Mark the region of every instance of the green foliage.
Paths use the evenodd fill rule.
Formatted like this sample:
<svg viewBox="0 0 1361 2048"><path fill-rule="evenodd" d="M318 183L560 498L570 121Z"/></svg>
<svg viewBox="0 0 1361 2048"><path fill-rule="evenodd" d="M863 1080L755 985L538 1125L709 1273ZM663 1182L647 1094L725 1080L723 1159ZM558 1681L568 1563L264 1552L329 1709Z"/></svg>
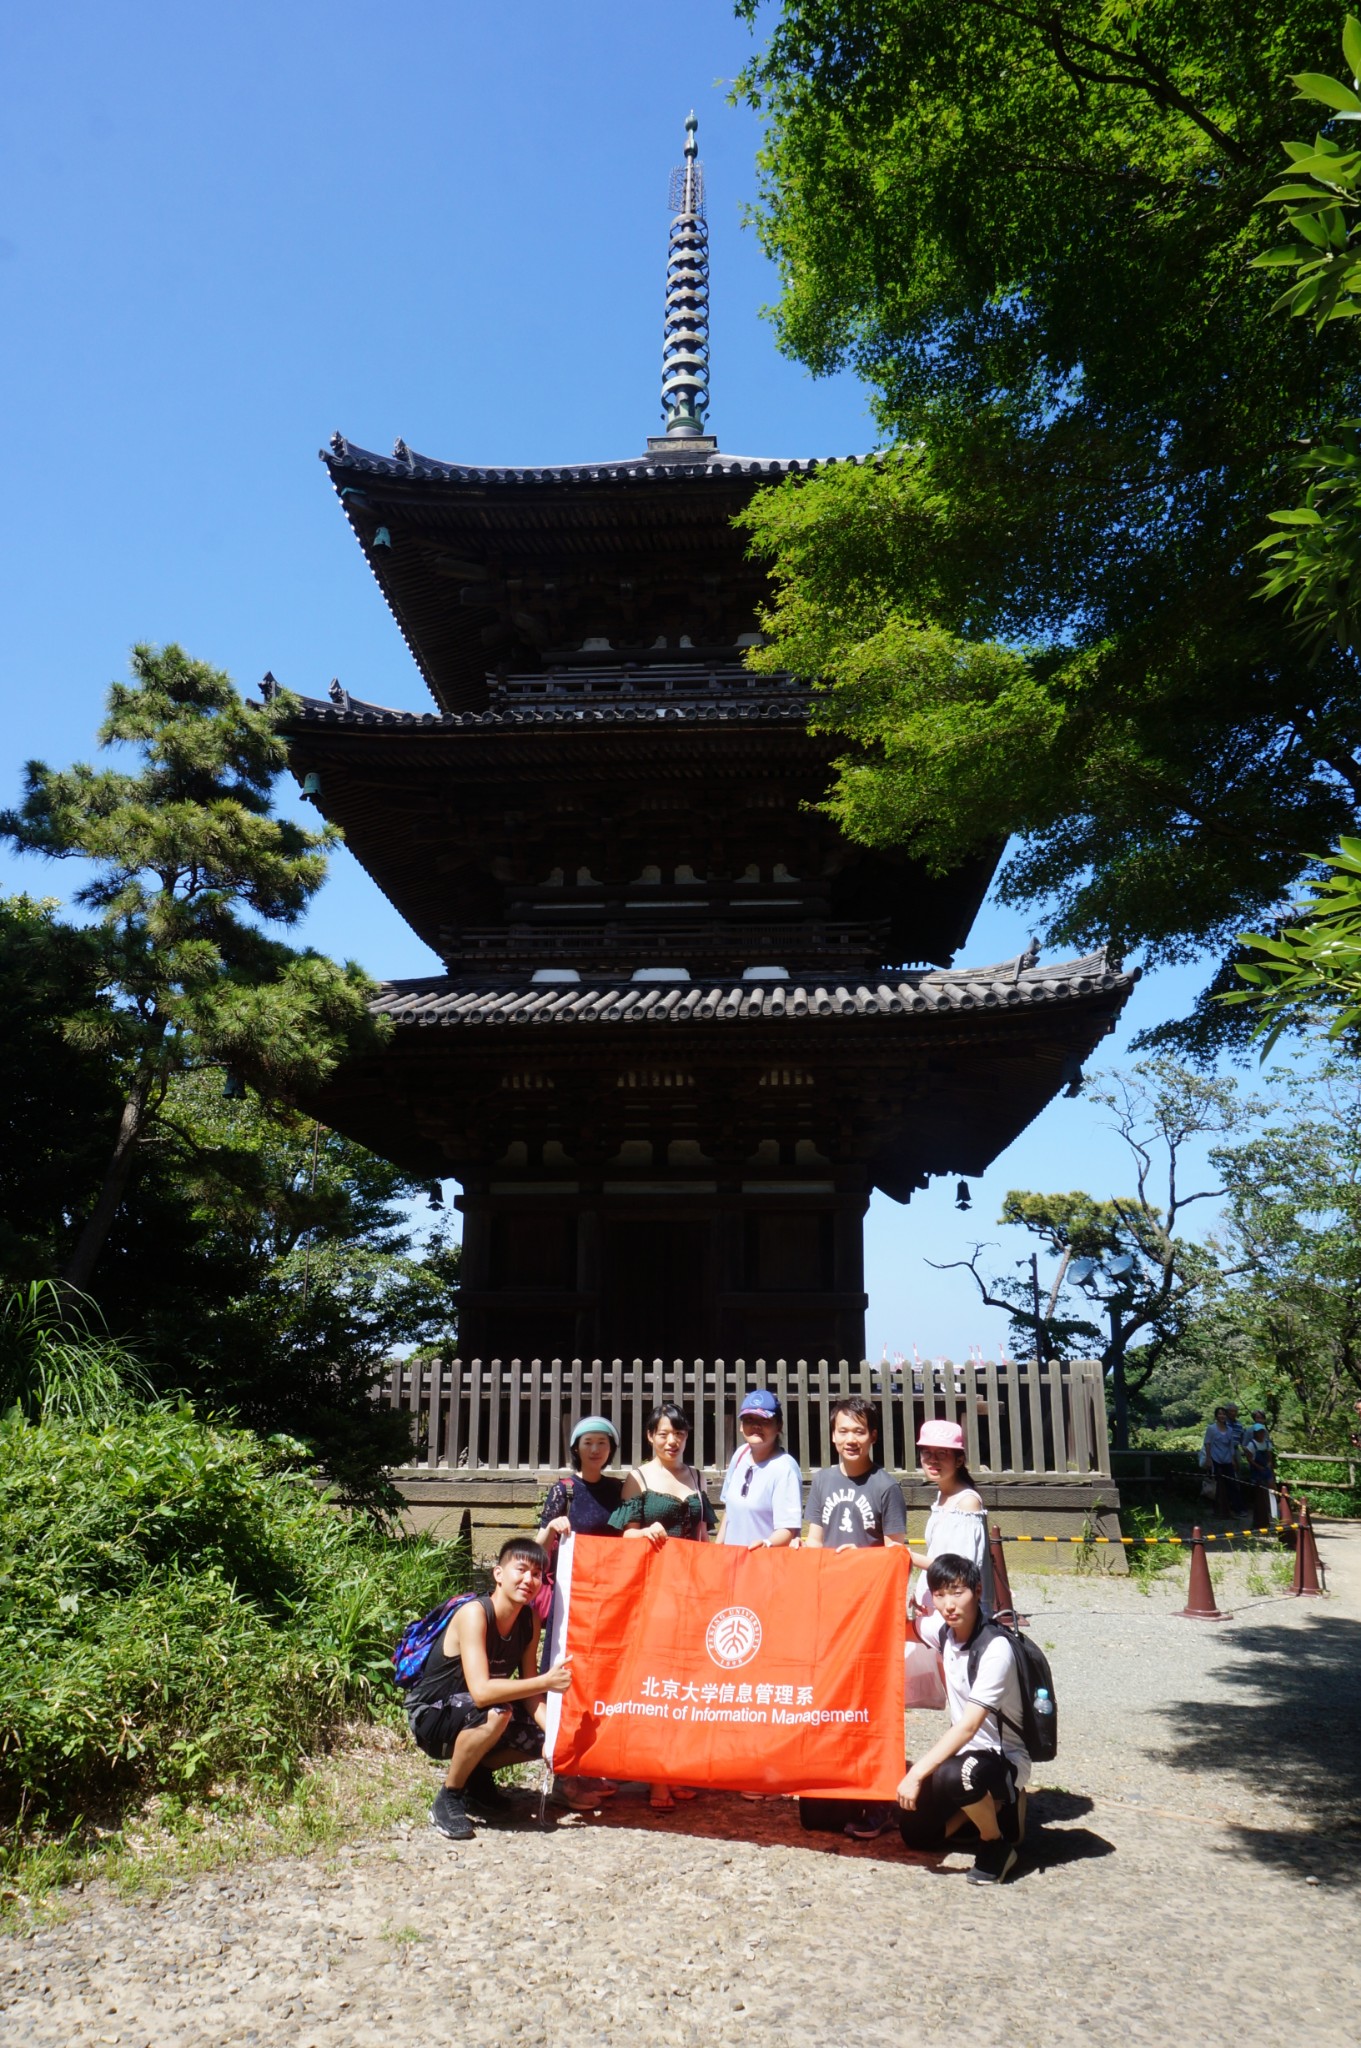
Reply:
<svg viewBox="0 0 1361 2048"><path fill-rule="evenodd" d="M1290 509L1270 511L1267 519L1280 530L1257 543L1255 551L1266 555L1269 564L1258 591L1266 599L1285 599L1306 650L1334 640L1344 651L1355 654L1361 591L1361 421L1343 420L1330 429L1327 436L1295 458L1293 468L1306 485L1303 501Z"/></svg>
<svg viewBox="0 0 1361 2048"><path fill-rule="evenodd" d="M383 1468L409 1455L409 1422L372 1403L373 1382L394 1350L453 1339L459 1250L438 1232L422 1246L411 1209L433 1189L277 1100L225 1097L221 1068L207 1067L168 1074L158 1109L131 1156L127 1179L89 1290L104 1325L124 1338L160 1391L185 1390L213 1412L229 1411L265 1435L279 1431L306 1440L348 1502L392 1506ZM0 1275L21 1284L62 1271L105 1172L108 1130L117 1125L125 1098L122 1056L111 1043L73 1045L63 1026L75 1014L100 1003L100 934L63 925L47 905L0 901L0 1063L16 1084L0 1096Z"/></svg>
<svg viewBox="0 0 1361 2048"><path fill-rule="evenodd" d="M1099 1201L1083 1191L1059 1194L1010 1191L999 1221L1021 1226L1038 1239L1050 1263L1036 1297L1035 1278L979 1274L979 1247L967 1264L987 1305L1006 1309L1012 1320L1012 1343L1026 1356L1042 1348L1046 1357L1090 1356L1101 1360L1112 1390L1116 1449L1128 1448L1130 1402L1150 1380L1165 1352L1182 1341L1223 1276L1214 1250L1184 1234L1184 1212L1220 1191L1187 1191L1178 1176L1188 1141L1242 1129L1258 1108L1229 1078L1201 1075L1161 1055L1124 1074L1094 1078L1085 1085L1126 1147L1133 1186L1131 1192Z"/></svg>
<svg viewBox="0 0 1361 2048"><path fill-rule="evenodd" d="M776 588L761 662L827 681L817 722L849 739L830 804L853 837L905 844L939 868L1015 836L1001 885L1006 901L1045 906L1054 942L1140 944L1152 960L1183 959L1265 917L1324 847L1355 827L1361 794L1361 692L1350 647L1302 648L1285 608L1256 601L1249 549L1278 500L1280 470L1300 444L1361 411L1361 367L1345 325L1268 321L1279 273L1252 267L1276 238L1259 195L1297 120L1288 75L1328 61L1338 17L1322 0L1254 0L1227 13L1192 0L1089 0L1057 10L1020 0L786 0L740 87L770 118L759 231L783 278L776 320L782 347L819 373L849 364L873 385L882 431L903 453L879 467L828 471L760 495L747 524ZM1241 1013L1204 1005L1190 1038L1233 1029Z"/></svg>
<svg viewBox="0 0 1361 2048"><path fill-rule="evenodd" d="M151 1792L204 1793L230 1782L282 1787L352 1720L397 1712L389 1677L391 1645L405 1622L469 1580L467 1551L421 1539L395 1539L336 1511L296 1467L300 1448L205 1424L186 1407L164 1404L88 1426L60 1416L29 1425L12 1414L0 1427L0 1808L26 1832L59 1830L82 1815L111 1819Z"/></svg>
<svg viewBox="0 0 1361 2048"><path fill-rule="evenodd" d="M1361 1519L1361 1486L1349 1483L1346 1469L1331 1461L1292 1461L1287 1465L1283 1465L1278 1475L1293 1499L1308 1501L1311 1517L1334 1517L1344 1519Z"/></svg>
<svg viewBox="0 0 1361 2048"><path fill-rule="evenodd" d="M271 1095L317 1086L343 1055L377 1030L366 1009L367 979L357 970L288 947L261 928L294 924L323 880L331 832L314 834L270 814L270 791L286 757L277 729L288 700L253 709L240 699L226 676L168 646L133 650L133 683L112 686L100 745L133 748L140 758L136 772L28 763L23 805L0 815L0 832L25 851L89 862L95 871L76 899L98 915L99 979L87 1002L64 1018L64 1035L74 1047L111 1053L120 1082L122 1114L107 1132L104 1184L65 1263L65 1277L76 1287L87 1285L127 1188L135 1152L153 1128L174 1075L209 1061L228 1064Z"/></svg>
<svg viewBox="0 0 1361 2048"><path fill-rule="evenodd" d="M1212 1284L1181 1328L1171 1333L1150 1364L1138 1346L1131 1351L1132 1412L1141 1427L1132 1440L1151 1448L1175 1448L1177 1432L1185 1432L1186 1448L1197 1449L1215 1404L1237 1399L1248 1408L1261 1406L1274 1418L1279 1411L1279 1389L1263 1390L1256 1343L1220 1286Z"/></svg>
<svg viewBox="0 0 1361 2048"><path fill-rule="evenodd" d="M1121 1511L1122 1532L1137 1540L1126 1546L1128 1569L1146 1596L1152 1582L1158 1575L1183 1561L1183 1549L1170 1540L1178 1532L1164 1518L1160 1507L1155 1504L1148 1508L1132 1507Z"/></svg>
<svg viewBox="0 0 1361 2048"><path fill-rule="evenodd" d="M1291 270L1296 277L1270 309L1312 319L1316 332L1335 319L1355 316L1361 309L1361 246L1355 214L1361 177L1361 150L1346 147L1341 140L1319 133L1312 142L1290 141L1282 144L1289 166L1283 185L1278 183L1261 204L1281 203L1287 230L1297 239L1269 250L1254 259L1254 267ZM1361 122L1361 100L1354 89L1329 76L1302 72L1291 79L1302 100L1323 106L1327 124ZM1361 71L1361 23L1347 15L1342 32L1342 50L1354 74Z"/></svg>
<svg viewBox="0 0 1361 2048"><path fill-rule="evenodd" d="M102 1005L99 933L59 923L54 903L21 896L0 899L0 1091L0 1280L57 1272L68 1247L68 1218L85 1210L103 1174L110 1130L116 1128L122 1100L112 1061L105 1053L71 1044L63 1020Z"/></svg>
<svg viewBox="0 0 1361 2048"><path fill-rule="evenodd" d="M1333 872L1312 883L1308 900L1298 907L1299 923L1284 925L1273 934L1244 933L1241 943L1258 957L1237 963L1236 972L1248 987L1223 994L1223 1003L1251 1005L1266 1058L1286 1030L1306 1023L1325 1024L1330 1040L1354 1036L1361 1023L1361 840L1343 836L1337 854L1322 864Z"/></svg>
<svg viewBox="0 0 1361 2048"><path fill-rule="evenodd" d="M1333 1065L1315 1076L1273 1076L1289 1114L1275 1119L1248 1141L1213 1155L1226 1189L1225 1249L1238 1277L1225 1305L1249 1337L1256 1356L1256 1394L1270 1397L1303 1447L1318 1448L1347 1441L1361 1393L1361 1075L1354 1066Z"/></svg>
<svg viewBox="0 0 1361 2048"><path fill-rule="evenodd" d="M1302 504L1268 514L1280 531L1256 545L1269 558L1261 595L1286 599L1305 645L1314 649L1331 641L1354 651L1361 586L1361 422L1344 419L1296 459L1295 467L1307 484ZM1310 142L1288 141L1282 145L1290 166L1285 184L1277 184L1261 204L1281 203L1286 230L1296 238L1254 259L1257 267L1290 271L1295 279L1271 309L1311 318L1317 333L1330 321L1361 313L1361 226L1355 215L1361 199L1361 151L1320 132ZM1361 119L1361 97L1339 80L1301 74L1294 81L1303 99L1323 104L1328 124L1349 124ZM1354 72L1361 68L1361 23L1348 15L1342 33L1343 52Z"/></svg>
<svg viewBox="0 0 1361 2048"><path fill-rule="evenodd" d="M389 1510L396 1502L384 1470L410 1455L409 1418L373 1403L373 1388L395 1350L452 1339L456 1319L459 1248L440 1233L419 1246L410 1205L429 1185L284 1105L224 1098L217 1074L179 1076L170 1086L147 1156L187 1229L184 1252L162 1264L154 1290L145 1289L143 1256L118 1263L102 1276L104 1306L113 1326L134 1328L162 1389L183 1388L217 1411L225 1410L264 1436L277 1431L305 1440L346 1502Z"/></svg>
<svg viewBox="0 0 1361 2048"><path fill-rule="evenodd" d="M134 1395L146 1392L146 1378L138 1362L123 1349L92 1331L84 1305L47 1281L35 1281L13 1290L0 1303L0 1416L14 1411L29 1421L60 1418L91 1423L130 1413Z"/></svg>

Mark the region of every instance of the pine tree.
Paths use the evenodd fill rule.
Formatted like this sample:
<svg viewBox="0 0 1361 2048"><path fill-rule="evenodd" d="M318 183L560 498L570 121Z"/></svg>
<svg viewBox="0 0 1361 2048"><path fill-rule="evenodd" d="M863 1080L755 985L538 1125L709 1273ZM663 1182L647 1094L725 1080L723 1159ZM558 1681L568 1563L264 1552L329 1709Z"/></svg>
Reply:
<svg viewBox="0 0 1361 2048"><path fill-rule="evenodd" d="M275 1098L316 1087L345 1055L378 1030L366 1009L367 980L360 970L287 945L269 929L295 925L324 879L333 831L312 832L271 814L271 789L287 758L277 729L291 701L281 695L264 708L245 704L228 677L171 645L133 649L131 682L112 685L100 746L133 748L140 758L132 773L80 763L64 771L29 762L22 805L0 815L0 832L23 851L88 862L93 870L74 898L97 915L101 986L65 1026L71 1041L112 1051L123 1097L102 1180L63 1269L72 1288L86 1289L126 1191L138 1152L153 1132L175 1076L217 1064Z"/></svg>

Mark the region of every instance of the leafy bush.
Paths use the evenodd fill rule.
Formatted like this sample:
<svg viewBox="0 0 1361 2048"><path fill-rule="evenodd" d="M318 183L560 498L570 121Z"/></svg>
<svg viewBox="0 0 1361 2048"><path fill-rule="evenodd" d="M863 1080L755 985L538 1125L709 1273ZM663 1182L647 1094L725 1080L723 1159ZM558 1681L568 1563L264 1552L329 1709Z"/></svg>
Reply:
<svg viewBox="0 0 1361 2048"><path fill-rule="evenodd" d="M1316 1464L1293 1459L1279 1463L1277 1477L1294 1499L1306 1498L1314 1518L1361 1518L1361 1488L1347 1484L1347 1468L1334 1459L1320 1459Z"/></svg>
<svg viewBox="0 0 1361 2048"><path fill-rule="evenodd" d="M329 1744L347 1721L397 1713L389 1678L391 1645L403 1624L471 1577L467 1548L389 1534L330 1505L299 1465L300 1446L204 1423L184 1404L115 1411L95 1425L53 1413L29 1424L15 1408L0 1424L0 1812L24 1823L21 1833L96 1814L105 1819L148 1792L200 1793L226 1781L282 1786L296 1776L304 1758Z"/></svg>
<svg viewBox="0 0 1361 2048"><path fill-rule="evenodd" d="M1129 1571L1146 1595L1152 1580L1173 1565L1181 1562L1184 1552L1173 1540L1177 1533L1173 1525L1166 1521L1156 1503L1151 1509L1132 1507L1122 1511L1121 1519L1124 1533L1135 1539L1126 1549Z"/></svg>

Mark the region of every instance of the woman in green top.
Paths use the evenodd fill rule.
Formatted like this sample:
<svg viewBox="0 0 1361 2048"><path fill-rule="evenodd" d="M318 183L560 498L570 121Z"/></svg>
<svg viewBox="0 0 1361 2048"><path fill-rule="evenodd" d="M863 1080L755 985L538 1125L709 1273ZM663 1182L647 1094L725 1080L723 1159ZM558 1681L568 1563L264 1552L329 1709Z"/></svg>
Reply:
<svg viewBox="0 0 1361 2048"><path fill-rule="evenodd" d="M610 1525L627 1540L643 1538L658 1548L671 1537L708 1542L717 1518L696 1470L684 1462L691 1427L683 1411L673 1403L663 1401L647 1417L646 1432L653 1455L644 1465L631 1469L625 1479L621 1506L610 1516ZM692 1788L655 1783L650 1790L650 1806L657 1810L673 1809L676 1797L694 1797Z"/></svg>

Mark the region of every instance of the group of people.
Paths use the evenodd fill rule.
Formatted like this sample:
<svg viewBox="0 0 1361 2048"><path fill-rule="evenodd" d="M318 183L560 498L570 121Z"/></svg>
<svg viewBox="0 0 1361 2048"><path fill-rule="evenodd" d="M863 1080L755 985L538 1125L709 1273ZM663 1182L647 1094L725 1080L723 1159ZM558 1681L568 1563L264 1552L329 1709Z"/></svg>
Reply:
<svg viewBox="0 0 1361 2048"><path fill-rule="evenodd" d="M745 1395L738 1418L742 1442L726 1467L717 1516L697 1470L686 1462L690 1425L678 1405L663 1401L646 1419L649 1459L618 1477L607 1469L619 1450L617 1430L606 1416L586 1415L571 1430L569 1471L549 1490L537 1536L508 1540L492 1569L492 1591L457 1609L408 1695L412 1729L423 1749L448 1761L445 1783L432 1808L431 1824L454 1841L473 1835L469 1809L488 1818L509 1804L493 1773L541 1750L548 1694L569 1689L570 1661L539 1670L540 1623L547 1612L558 1544L570 1534L649 1542L710 1541L747 1548L908 1546L902 1488L876 1461L877 1429L872 1405L859 1396L841 1398L831 1409L831 1439L837 1462L814 1475L805 1505L799 1464L782 1446L782 1412L775 1394L760 1388ZM921 1760L909 1765L898 1790L897 1818L908 1847L942 1848L963 1829L978 1841L973 1881L1002 1882L1012 1866L1023 1830L1029 1758L1020 1742L1019 1682L1010 1645L997 1633L978 1643L994 1605L986 1513L968 1470L960 1425L939 1419L925 1421L917 1438L921 1468L936 1492L921 1547L909 1547L912 1578L906 1631L941 1656L951 1727ZM694 1795L692 1788L662 1783L651 1787L650 1804L663 1811ZM862 1812L849 1832L876 1835L893 1813ZM599 1783L583 1789L582 1803L595 1806L615 1788Z"/></svg>
<svg viewBox="0 0 1361 2048"><path fill-rule="evenodd" d="M1253 1527L1266 1528L1274 1521L1275 1451L1264 1410L1253 1411L1250 1424L1240 1422L1238 1404L1230 1403L1216 1407L1204 1433L1201 1463L1214 1489L1213 1513L1216 1517L1236 1519L1242 1513L1244 1489L1249 1493Z"/></svg>

